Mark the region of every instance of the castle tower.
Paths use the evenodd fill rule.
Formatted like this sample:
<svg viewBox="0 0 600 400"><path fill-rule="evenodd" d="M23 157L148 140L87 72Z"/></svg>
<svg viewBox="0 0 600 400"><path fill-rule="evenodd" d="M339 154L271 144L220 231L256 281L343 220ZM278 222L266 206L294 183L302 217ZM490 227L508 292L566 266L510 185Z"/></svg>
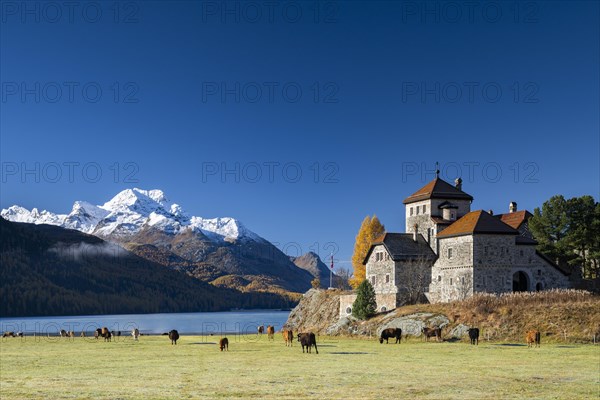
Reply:
<svg viewBox="0 0 600 400"><path fill-rule="evenodd" d="M432 249L437 253L437 234L462 216L470 212L470 207L473 197L462 191L462 179L457 178L454 186L437 177L408 197L403 202L405 205L405 225L406 233L416 233L422 235L429 244Z"/></svg>

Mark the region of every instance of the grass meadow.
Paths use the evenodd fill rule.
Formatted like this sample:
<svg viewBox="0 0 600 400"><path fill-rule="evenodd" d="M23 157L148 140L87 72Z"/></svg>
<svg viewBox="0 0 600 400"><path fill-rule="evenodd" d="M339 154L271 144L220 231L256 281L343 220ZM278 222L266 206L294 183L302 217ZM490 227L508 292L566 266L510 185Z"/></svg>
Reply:
<svg viewBox="0 0 600 400"><path fill-rule="evenodd" d="M375 340L319 336L319 354L303 354L297 341L292 348L285 347L280 334L271 342L265 337L249 336L228 336L230 343L229 352L219 352L216 336L182 336L176 346L172 346L166 336L141 336L139 343L126 336L108 344L91 338L5 338L0 341L0 399L164 399L231 398L293 399L310 398L331 399L394 398L443 399L597 399L600 394L600 345L543 344L540 348L529 348L521 343L480 343L479 347L463 342L425 343L416 338L397 344L380 344Z"/></svg>

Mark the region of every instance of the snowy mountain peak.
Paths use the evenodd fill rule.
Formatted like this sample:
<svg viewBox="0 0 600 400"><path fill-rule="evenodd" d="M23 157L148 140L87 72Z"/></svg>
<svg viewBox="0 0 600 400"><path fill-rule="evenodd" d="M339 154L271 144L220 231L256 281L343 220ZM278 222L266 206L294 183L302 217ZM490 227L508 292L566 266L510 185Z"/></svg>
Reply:
<svg viewBox="0 0 600 400"><path fill-rule="evenodd" d="M45 210L40 212L35 208L30 211L20 206L15 206L2 210L1 214L5 219L16 222L56 225L96 235L105 238L115 235L122 239L139 232L145 227L151 227L162 231L168 234L177 234L190 230L201 233L210 238L217 241L230 240L249 240L260 241L264 240L233 218L220 218L206 219L195 216L188 216L178 204L171 204L162 190L146 190L135 188L122 191L101 206L97 206L84 201L76 201L68 215L54 214Z"/></svg>

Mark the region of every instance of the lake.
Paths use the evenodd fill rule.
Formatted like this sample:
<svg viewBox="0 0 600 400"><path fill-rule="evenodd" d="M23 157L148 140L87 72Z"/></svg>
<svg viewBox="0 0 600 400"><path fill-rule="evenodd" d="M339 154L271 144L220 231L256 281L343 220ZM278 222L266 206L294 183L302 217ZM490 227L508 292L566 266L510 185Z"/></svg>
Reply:
<svg viewBox="0 0 600 400"><path fill-rule="evenodd" d="M0 318L0 332L8 331L21 332L27 335L56 336L62 328L67 331L73 330L78 337L82 330L87 334L92 333L97 327L107 327L112 331L120 331L127 335L133 328L138 328L142 334L160 334L176 328L180 334L218 334L222 333L237 334L255 334L259 325L273 325L276 331L281 329L288 317L290 311L257 310L247 311L215 312L143 314L78 316L43 317Z"/></svg>

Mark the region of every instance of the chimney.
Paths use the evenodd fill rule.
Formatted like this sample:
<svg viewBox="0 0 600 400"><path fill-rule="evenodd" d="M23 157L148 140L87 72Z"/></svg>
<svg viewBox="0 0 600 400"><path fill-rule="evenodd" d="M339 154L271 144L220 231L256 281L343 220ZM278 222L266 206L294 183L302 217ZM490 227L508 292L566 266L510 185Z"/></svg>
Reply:
<svg viewBox="0 0 600 400"><path fill-rule="evenodd" d="M517 210L517 203L513 201L509 205L509 212L512 213L516 212Z"/></svg>
<svg viewBox="0 0 600 400"><path fill-rule="evenodd" d="M493 216L494 214L493 210L491 208L488 212L489 214Z"/></svg>
<svg viewBox="0 0 600 400"><path fill-rule="evenodd" d="M457 189L462 191L462 179L460 177L455 179L455 186Z"/></svg>
<svg viewBox="0 0 600 400"><path fill-rule="evenodd" d="M414 224L413 240L416 242L417 242L418 228L418 224Z"/></svg>

